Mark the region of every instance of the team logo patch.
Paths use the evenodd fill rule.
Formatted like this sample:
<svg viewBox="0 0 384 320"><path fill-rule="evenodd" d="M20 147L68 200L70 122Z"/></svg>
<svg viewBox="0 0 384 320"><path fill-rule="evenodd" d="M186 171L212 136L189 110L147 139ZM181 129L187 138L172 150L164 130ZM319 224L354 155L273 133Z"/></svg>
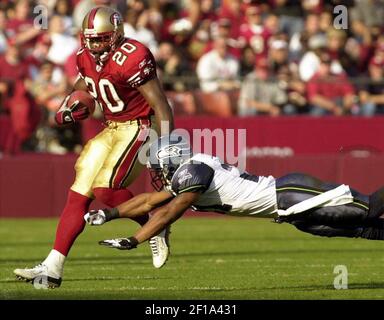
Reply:
<svg viewBox="0 0 384 320"><path fill-rule="evenodd" d="M191 178L192 178L192 176L190 172L188 172L188 169L185 169L181 171L178 175L178 183L180 184L185 181Z"/></svg>
<svg viewBox="0 0 384 320"><path fill-rule="evenodd" d="M122 23L122 21L121 17L119 13L115 12L116 13L112 14L110 19L111 23L115 26L117 26Z"/></svg>
<svg viewBox="0 0 384 320"><path fill-rule="evenodd" d="M139 68L142 69L147 63L146 59L142 60L139 64Z"/></svg>
<svg viewBox="0 0 384 320"><path fill-rule="evenodd" d="M179 147L175 146L168 146L164 148L163 148L157 152L157 158L160 159L172 157L176 157L181 155L181 150Z"/></svg>

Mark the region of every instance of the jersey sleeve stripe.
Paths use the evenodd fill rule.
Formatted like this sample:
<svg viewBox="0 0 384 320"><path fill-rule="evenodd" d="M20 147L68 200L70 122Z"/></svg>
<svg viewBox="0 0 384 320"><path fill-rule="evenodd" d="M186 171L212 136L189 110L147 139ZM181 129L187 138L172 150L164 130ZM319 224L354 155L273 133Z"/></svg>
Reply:
<svg viewBox="0 0 384 320"><path fill-rule="evenodd" d="M178 191L179 194L184 192L188 192L200 190L205 190L207 189L205 185L201 184L202 185L196 185L189 187L186 188Z"/></svg>
<svg viewBox="0 0 384 320"><path fill-rule="evenodd" d="M133 80L140 75L140 71L139 71L136 73L131 77L126 81L129 82Z"/></svg>

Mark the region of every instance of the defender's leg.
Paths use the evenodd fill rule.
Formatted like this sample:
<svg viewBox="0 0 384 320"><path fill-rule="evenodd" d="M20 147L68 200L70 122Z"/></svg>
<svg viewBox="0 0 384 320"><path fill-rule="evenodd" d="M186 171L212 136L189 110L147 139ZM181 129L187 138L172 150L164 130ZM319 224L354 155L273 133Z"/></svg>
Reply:
<svg viewBox="0 0 384 320"><path fill-rule="evenodd" d="M299 230L313 234L323 236L333 237L337 236L352 237L358 237L381 240L384 239L384 220L379 218L384 212L384 189L380 189L369 197L351 189L354 199L353 203L339 206L318 208L299 214L283 217L278 220L281 222L287 222L296 226ZM285 209L297 203L338 186L337 184L328 183L307 175L301 174L291 174L277 179L277 198L279 208Z"/></svg>

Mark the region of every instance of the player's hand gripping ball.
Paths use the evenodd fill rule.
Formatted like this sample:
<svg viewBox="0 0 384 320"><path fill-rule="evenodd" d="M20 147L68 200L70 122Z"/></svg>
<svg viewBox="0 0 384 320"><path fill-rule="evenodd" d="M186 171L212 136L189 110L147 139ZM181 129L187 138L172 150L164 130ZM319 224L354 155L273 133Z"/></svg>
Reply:
<svg viewBox="0 0 384 320"><path fill-rule="evenodd" d="M95 109L96 102L94 98L87 92L79 90L76 90L70 94L67 104L68 108L70 109L75 120L83 120L85 119L94 113Z"/></svg>

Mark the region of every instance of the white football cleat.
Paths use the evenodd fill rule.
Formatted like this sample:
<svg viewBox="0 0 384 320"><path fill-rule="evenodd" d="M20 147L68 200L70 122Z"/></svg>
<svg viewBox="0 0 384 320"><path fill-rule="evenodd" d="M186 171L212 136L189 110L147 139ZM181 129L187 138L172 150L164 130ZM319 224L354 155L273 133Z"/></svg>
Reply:
<svg viewBox="0 0 384 320"><path fill-rule="evenodd" d="M60 287L62 281L61 277L53 273L48 270L48 266L42 263L33 268L17 269L14 270L14 275L15 273L17 279L22 281L31 282L37 288L41 288L52 289Z"/></svg>
<svg viewBox="0 0 384 320"><path fill-rule="evenodd" d="M152 252L153 264L155 268L160 268L165 265L170 253L169 237L170 231L170 227L168 226L156 236L149 239L149 244Z"/></svg>

